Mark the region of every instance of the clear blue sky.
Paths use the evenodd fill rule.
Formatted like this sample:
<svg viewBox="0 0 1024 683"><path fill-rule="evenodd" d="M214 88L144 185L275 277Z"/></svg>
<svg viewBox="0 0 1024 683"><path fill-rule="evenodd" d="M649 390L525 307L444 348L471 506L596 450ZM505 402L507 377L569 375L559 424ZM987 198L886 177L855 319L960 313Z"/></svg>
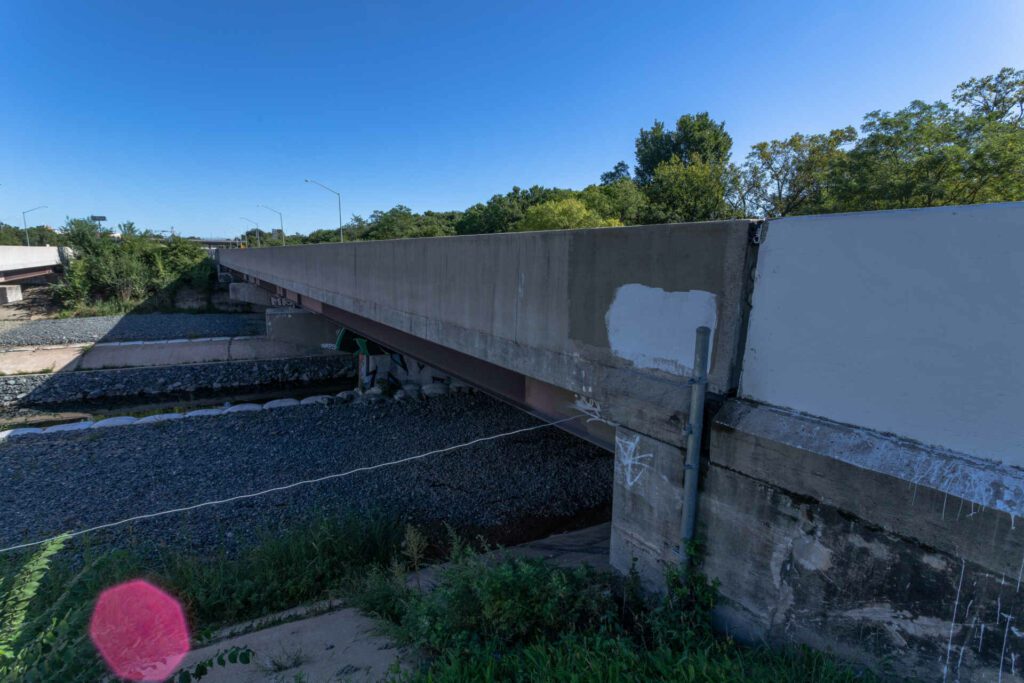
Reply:
<svg viewBox="0 0 1024 683"><path fill-rule="evenodd" d="M622 158L630 162L638 128L704 109L727 124L739 160L757 140L856 124L868 110L900 108L912 99L946 99L957 82L1007 66L1024 68L1024 3L1018 0L695 2L428 2L423 0L344 2L178 0L173 2L7 0L0 4L0 220L20 226L22 210L46 203L30 222L61 225L65 218L100 213L117 222L132 219L141 227L212 236L236 236L246 227L242 215L276 227L276 216L256 206L262 202L283 211L289 233L337 223L335 197L302 181L312 177L342 192L345 216L403 203L416 210L461 209L519 184L582 188Z"/></svg>

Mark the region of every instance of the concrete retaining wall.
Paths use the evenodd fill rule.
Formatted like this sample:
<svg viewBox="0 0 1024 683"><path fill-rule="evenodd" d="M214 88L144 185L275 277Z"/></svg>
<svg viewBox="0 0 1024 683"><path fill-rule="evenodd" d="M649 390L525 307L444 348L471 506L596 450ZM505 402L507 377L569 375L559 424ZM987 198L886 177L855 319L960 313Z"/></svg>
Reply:
<svg viewBox="0 0 1024 683"><path fill-rule="evenodd" d="M761 246L742 379L742 395L748 398L886 432L891 432L973 455L1024 465L1024 390L1024 364L1020 359L1024 328L1024 203L999 204L790 218L769 222L766 242Z"/></svg>
<svg viewBox="0 0 1024 683"><path fill-rule="evenodd" d="M710 432L710 457L703 476L698 524L708 549L702 570L719 581L722 601L716 615L719 627L750 643L806 644L882 672L922 680L974 681L1019 680L1024 649L1022 570L1024 566L1024 525L1016 526L1024 507L1024 472L1010 466L975 459L881 433L752 403L730 400L718 414ZM919 460L931 463L930 475L907 473Z"/></svg>
<svg viewBox="0 0 1024 683"><path fill-rule="evenodd" d="M327 356L250 361L234 361L171 366L65 372L0 377L0 406L8 408L71 405L88 400L140 397L148 398L186 396L196 393L210 393L231 389L258 388L276 384L311 384L355 376L355 364L352 356Z"/></svg>

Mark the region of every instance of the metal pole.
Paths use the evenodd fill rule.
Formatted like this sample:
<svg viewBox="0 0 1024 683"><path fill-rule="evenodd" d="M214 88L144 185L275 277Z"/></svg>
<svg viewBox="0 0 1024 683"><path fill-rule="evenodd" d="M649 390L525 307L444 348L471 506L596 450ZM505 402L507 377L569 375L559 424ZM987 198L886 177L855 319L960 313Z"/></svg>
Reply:
<svg viewBox="0 0 1024 683"><path fill-rule="evenodd" d="M259 205L260 208L264 208L278 214L279 218L279 224L281 233L282 241L282 245L286 245L285 235L283 225L283 216L282 212L265 205Z"/></svg>
<svg viewBox="0 0 1024 683"><path fill-rule="evenodd" d="M345 233L344 228L342 228L343 223L341 219L341 196L339 193L338 198L338 242L345 242Z"/></svg>
<svg viewBox="0 0 1024 683"><path fill-rule="evenodd" d="M685 475L683 486L682 534L682 565L685 571L689 562L689 545L695 537L700 457L707 378L709 351L710 329L704 325L696 329L693 375L690 382L691 390L688 423L685 428L686 436Z"/></svg>
<svg viewBox="0 0 1024 683"><path fill-rule="evenodd" d="M333 193L337 196L339 216L339 241L344 242L343 229L343 224L340 193L315 180L309 179L305 179L304 182L316 184L326 190Z"/></svg>
<svg viewBox="0 0 1024 683"><path fill-rule="evenodd" d="M49 208L44 205L42 206L38 206L28 210L22 212L23 220L23 227L25 234L25 240L26 246L30 246L29 235L26 218L26 214L40 209Z"/></svg>
<svg viewBox="0 0 1024 683"><path fill-rule="evenodd" d="M241 219L246 221L252 224L256 227L256 247L259 248L260 246L260 230L259 223L245 217L240 217Z"/></svg>

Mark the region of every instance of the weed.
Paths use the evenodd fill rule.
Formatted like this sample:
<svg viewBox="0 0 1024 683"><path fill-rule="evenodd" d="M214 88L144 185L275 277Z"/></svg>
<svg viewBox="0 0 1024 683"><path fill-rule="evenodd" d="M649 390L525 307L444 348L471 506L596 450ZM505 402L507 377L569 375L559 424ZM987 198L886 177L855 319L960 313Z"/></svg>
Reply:
<svg viewBox="0 0 1024 683"><path fill-rule="evenodd" d="M269 656L265 665L261 665L260 669L266 673L279 673L294 669L310 661L310 658L299 648L294 649L283 647L277 654Z"/></svg>
<svg viewBox="0 0 1024 683"><path fill-rule="evenodd" d="M94 599L103 589L140 576L178 597L189 615L194 639L200 643L218 628L256 618L328 596L386 566L399 552L403 526L378 516L351 516L333 519L321 519L302 527L256 536L252 548L232 556L223 553L199 557L167 552L152 560L152 549L106 550L79 546L77 556L59 556L44 577L37 558L24 569L4 555L0 560L0 576L25 574L28 579L14 579L12 595L24 593L17 586L33 587L32 602L18 601L26 616L21 621L9 619L6 611L0 613L1 623L21 624L12 647L17 654L18 676L5 677L3 666L13 666L0 655L0 680L81 682L101 680L106 670L87 637L87 624ZM4 597L1 610L15 604ZM194 668L185 680L199 679Z"/></svg>
<svg viewBox="0 0 1024 683"><path fill-rule="evenodd" d="M657 599L640 592L635 571L626 580L585 568L570 570L555 567L541 561L508 557L499 560L475 555L463 543L453 543L454 560L441 574L439 585L430 593L411 591L394 578L372 584L372 603L388 606L382 610L392 621L391 634L406 644L418 646L432 657L424 668L405 676L406 680L438 682L485 681L637 682L656 680L685 681L772 681L842 683L868 679L839 664L828 656L806 650L776 651L743 647L712 632L711 615L717 587L698 572L667 574L667 594ZM384 594L389 586L395 590L390 602Z"/></svg>

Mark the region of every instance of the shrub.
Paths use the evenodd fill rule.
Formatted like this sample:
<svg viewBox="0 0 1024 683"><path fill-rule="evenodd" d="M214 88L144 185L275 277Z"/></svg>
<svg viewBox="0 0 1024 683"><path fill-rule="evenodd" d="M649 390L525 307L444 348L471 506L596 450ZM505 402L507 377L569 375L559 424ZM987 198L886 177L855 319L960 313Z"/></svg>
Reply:
<svg viewBox="0 0 1024 683"><path fill-rule="evenodd" d="M604 630L615 623L617 608L607 581L588 568L566 571L555 568L538 560L514 558L489 567L483 559L474 558L455 564L445 572L441 584L411 603L400 625L408 638L433 652L470 652L482 646L503 651L523 644L556 637L563 634Z"/></svg>
<svg viewBox="0 0 1024 683"><path fill-rule="evenodd" d="M76 255L66 269L64 277L53 289L54 296L65 308L81 312L121 312L137 308L159 310L173 308L175 295L182 286L195 288L209 296L215 279L215 269L204 248L195 242L178 237L165 240L147 232L139 233L131 223L122 224L120 240L91 221L77 219L69 220L64 229L64 236Z"/></svg>
<svg viewBox="0 0 1024 683"><path fill-rule="evenodd" d="M401 579L380 575L372 584L372 603L386 608L375 611L395 622L393 634L408 644L418 645L431 656L424 666L402 679L438 683L474 681L637 683L660 680L689 682L738 681L845 683L872 678L839 665L831 657L806 650L779 651L744 647L713 633L710 620L717 588L697 571L667 574L668 593L656 599L642 594L635 574L625 581L587 568L567 570L534 560L510 557L499 559L475 556L456 542L453 557L433 592L411 591Z"/></svg>

